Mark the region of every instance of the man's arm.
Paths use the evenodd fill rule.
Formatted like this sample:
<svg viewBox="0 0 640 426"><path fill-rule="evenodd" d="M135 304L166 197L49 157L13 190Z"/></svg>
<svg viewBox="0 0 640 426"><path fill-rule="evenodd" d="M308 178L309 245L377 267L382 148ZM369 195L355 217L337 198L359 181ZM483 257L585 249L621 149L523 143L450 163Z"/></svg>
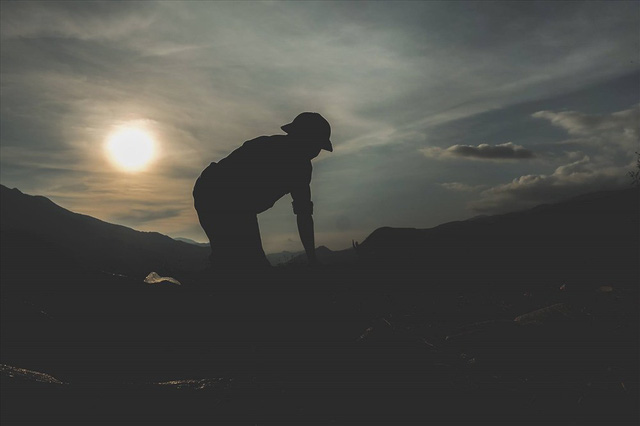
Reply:
<svg viewBox="0 0 640 426"><path fill-rule="evenodd" d="M313 203L311 200L310 188L308 184L294 189L291 193L293 200L293 210L297 217L297 224L300 238L306 253L310 265L317 265L317 260L315 250L314 224L312 216L313 212Z"/></svg>
<svg viewBox="0 0 640 426"><path fill-rule="evenodd" d="M306 253L310 265L316 265L317 261L315 249L314 224L313 219L311 214L297 214L297 224L300 238Z"/></svg>

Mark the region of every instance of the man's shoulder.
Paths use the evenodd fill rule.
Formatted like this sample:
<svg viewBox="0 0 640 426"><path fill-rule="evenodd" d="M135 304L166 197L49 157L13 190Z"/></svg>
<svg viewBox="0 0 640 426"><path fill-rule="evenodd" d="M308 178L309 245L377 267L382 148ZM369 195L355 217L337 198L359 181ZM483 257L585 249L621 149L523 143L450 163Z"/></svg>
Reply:
<svg viewBox="0 0 640 426"><path fill-rule="evenodd" d="M280 135L274 136L260 136L242 143L244 144L237 150L246 154L252 153L254 155L267 155L275 151L279 151L287 149L283 147L284 141Z"/></svg>
<svg viewBox="0 0 640 426"><path fill-rule="evenodd" d="M251 145L267 143L285 143L287 139L285 135L277 135L265 136L263 135L247 141L243 144L246 145Z"/></svg>

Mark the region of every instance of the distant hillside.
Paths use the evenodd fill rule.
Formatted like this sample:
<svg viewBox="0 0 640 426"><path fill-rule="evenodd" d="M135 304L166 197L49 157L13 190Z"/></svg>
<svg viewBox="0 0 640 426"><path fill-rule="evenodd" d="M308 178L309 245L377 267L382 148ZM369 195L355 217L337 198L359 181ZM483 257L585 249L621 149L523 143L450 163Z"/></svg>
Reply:
<svg viewBox="0 0 640 426"><path fill-rule="evenodd" d="M281 252L265 254L268 260L272 266L282 265L288 262L304 253L303 251L292 252L288 251L283 251Z"/></svg>
<svg viewBox="0 0 640 426"><path fill-rule="evenodd" d="M348 263L357 261L356 252L351 248L342 250L334 251L324 246L316 247L316 255L320 264L325 265L331 265ZM304 252L300 252L284 264L287 265L302 265L307 263L307 257Z"/></svg>
<svg viewBox="0 0 640 426"><path fill-rule="evenodd" d="M194 245L202 247L209 247L209 244L207 243L201 243L188 238L181 237L177 237L172 239Z"/></svg>
<svg viewBox="0 0 640 426"><path fill-rule="evenodd" d="M202 270L208 265L209 249L174 240L167 236L154 232L141 232L123 226L107 223L92 217L72 212L61 207L44 197L24 194L17 189L10 189L0 184L0 230L2 237L2 268L28 271L33 269L56 268L63 264L71 267L75 265L121 274L144 275L151 271L168 274L183 271Z"/></svg>
<svg viewBox="0 0 640 426"><path fill-rule="evenodd" d="M638 278L639 258L639 192L636 187L624 190L591 193L552 205L543 205L527 210L501 215L478 217L466 221L452 222L428 229L382 227L376 230L360 244L356 244L359 257L371 267L404 267L419 268L451 275L486 273L499 277L527 276L531 279L554 277L561 281L583 279L604 281L619 280L632 282Z"/></svg>
<svg viewBox="0 0 640 426"><path fill-rule="evenodd" d="M304 253L303 251L292 252L290 251L281 251L281 252L265 254L268 260L272 266L275 266L287 263L288 262ZM198 246L203 247L209 247L209 243L200 243L188 238L176 237L175 240L184 242Z"/></svg>

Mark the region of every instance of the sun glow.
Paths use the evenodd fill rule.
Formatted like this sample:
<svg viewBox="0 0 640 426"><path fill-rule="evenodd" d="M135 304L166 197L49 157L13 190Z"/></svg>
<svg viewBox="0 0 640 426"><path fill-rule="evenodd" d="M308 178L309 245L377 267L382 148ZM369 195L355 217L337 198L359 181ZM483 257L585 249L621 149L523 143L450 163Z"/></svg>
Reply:
<svg viewBox="0 0 640 426"><path fill-rule="evenodd" d="M134 172L143 170L150 162L153 158L155 149L155 144L152 138L144 131L138 128L132 127L121 128L116 131L109 137L106 147L109 154L110 158L117 166L126 171Z"/></svg>

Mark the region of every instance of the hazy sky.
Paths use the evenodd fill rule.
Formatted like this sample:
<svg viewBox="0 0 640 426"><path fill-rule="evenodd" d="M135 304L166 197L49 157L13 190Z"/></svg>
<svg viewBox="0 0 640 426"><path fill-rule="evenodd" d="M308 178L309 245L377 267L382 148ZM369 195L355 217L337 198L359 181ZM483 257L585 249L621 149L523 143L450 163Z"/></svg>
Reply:
<svg viewBox="0 0 640 426"><path fill-rule="evenodd" d="M323 152L314 162L313 189L317 244L340 250L381 226L430 227L448 221L523 208L595 190L628 186L640 135L640 2L313 2L1 2L1 184L32 194L42 194L68 209L138 229L206 241L192 206L192 186L204 167L256 136L282 133L279 127L303 111L319 111L332 124L334 153ZM114 130L124 125L142 128L156 140L157 154L144 172L123 172L106 156L105 143ZM259 217L266 252L302 249L288 195Z"/></svg>

